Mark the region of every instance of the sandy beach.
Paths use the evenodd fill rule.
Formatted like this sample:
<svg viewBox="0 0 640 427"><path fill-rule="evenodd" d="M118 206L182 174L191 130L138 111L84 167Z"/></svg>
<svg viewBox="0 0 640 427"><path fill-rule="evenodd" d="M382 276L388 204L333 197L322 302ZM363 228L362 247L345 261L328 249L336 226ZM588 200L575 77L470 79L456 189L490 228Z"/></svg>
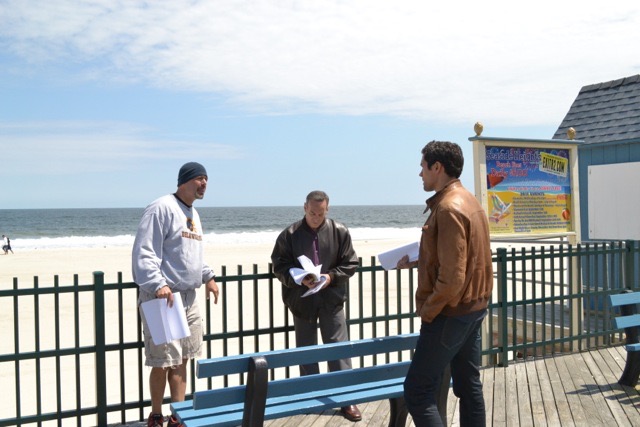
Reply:
<svg viewBox="0 0 640 427"><path fill-rule="evenodd" d="M91 283L93 271L102 271L105 275L105 283L112 283L116 281L118 272L122 273L124 282L132 281L131 272L131 247L125 246L87 248L43 249L21 251L19 248L14 248L14 254L0 255L0 289L12 288L13 278L18 278L21 287L27 284L32 285L34 276L38 276L40 285L51 285L54 275L58 275L61 285L70 283L74 274L78 274L80 283ZM238 265L243 266L244 271L256 264L262 272L267 270L273 245L269 244L232 244L218 245L208 244L205 248L205 260L220 275L221 266L226 266L228 272L235 272ZM410 242L403 240L354 240L353 244L358 256L362 258L364 265L371 265L370 257L379 253ZM416 240L420 234L416 232Z"/></svg>

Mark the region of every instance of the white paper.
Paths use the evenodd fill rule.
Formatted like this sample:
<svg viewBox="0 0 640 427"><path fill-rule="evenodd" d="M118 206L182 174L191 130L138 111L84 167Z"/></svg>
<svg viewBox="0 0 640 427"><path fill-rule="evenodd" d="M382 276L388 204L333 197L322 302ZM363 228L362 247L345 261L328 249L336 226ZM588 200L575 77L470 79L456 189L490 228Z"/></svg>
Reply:
<svg viewBox="0 0 640 427"><path fill-rule="evenodd" d="M169 307L167 303L167 299L159 298L148 301L141 304L142 309L153 340L154 344L158 345L178 339L188 337L190 333L182 300L179 292L173 293L173 306Z"/></svg>
<svg viewBox="0 0 640 427"><path fill-rule="evenodd" d="M289 270L291 275L295 282L297 284L302 286L302 280L309 275L313 275L316 286L310 289L301 296L304 297L314 294L320 291L326 282L326 277L321 276L321 270L322 264L315 266L311 260L306 255L302 255L297 258L303 268L298 268L294 267Z"/></svg>
<svg viewBox="0 0 640 427"><path fill-rule="evenodd" d="M311 260L304 255L302 255L297 258L303 268L295 268L297 267L290 268L290 273L296 284L301 285L303 279L308 275L313 275L315 280L313 281L318 281L321 276L321 269L322 265L315 266Z"/></svg>
<svg viewBox="0 0 640 427"><path fill-rule="evenodd" d="M410 256L409 257L409 262L413 262L418 260L419 254L419 242L414 242L379 254L378 258L382 266L385 270L396 269L398 261L406 255Z"/></svg>
<svg viewBox="0 0 640 427"><path fill-rule="evenodd" d="M320 291L323 287L326 282L326 277L322 276L319 281L315 282L315 287L311 288L302 295L302 297L306 297L310 295L314 294Z"/></svg>

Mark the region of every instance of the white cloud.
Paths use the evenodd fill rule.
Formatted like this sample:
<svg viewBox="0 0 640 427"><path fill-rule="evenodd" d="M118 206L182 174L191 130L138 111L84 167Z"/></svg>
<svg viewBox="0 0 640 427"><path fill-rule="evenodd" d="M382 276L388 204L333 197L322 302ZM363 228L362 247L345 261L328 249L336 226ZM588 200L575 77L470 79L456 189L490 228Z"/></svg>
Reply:
<svg viewBox="0 0 640 427"><path fill-rule="evenodd" d="M144 81L163 88L222 94L246 109L269 113L310 112L353 114L387 114L466 123L479 120L507 125L555 124L565 114L581 86L640 73L640 45L636 37L640 22L640 2L620 1L613 7L602 7L601 3L584 1L517 3L504 1L435 3L422 1L246 1L160 1L152 2L103 0L85 1L13 0L0 5L0 47L25 61L54 66L71 63L83 66L83 71L72 71L87 78Z"/></svg>
<svg viewBox="0 0 640 427"><path fill-rule="evenodd" d="M241 149L227 145L206 141L201 142L162 138L153 135L155 130L125 123L107 122L51 122L5 123L0 122L0 150L3 154L3 166L0 170L0 175L11 176L20 176L26 174L57 175L80 174L86 172L97 172L126 170L136 163L150 163L158 161L188 158L211 159L237 159L244 155Z"/></svg>

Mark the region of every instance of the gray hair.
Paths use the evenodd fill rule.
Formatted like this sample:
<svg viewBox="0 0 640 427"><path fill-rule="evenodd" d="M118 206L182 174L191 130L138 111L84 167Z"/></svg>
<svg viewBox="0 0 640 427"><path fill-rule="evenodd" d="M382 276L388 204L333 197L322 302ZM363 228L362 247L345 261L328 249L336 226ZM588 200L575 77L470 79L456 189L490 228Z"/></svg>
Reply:
<svg viewBox="0 0 640 427"><path fill-rule="evenodd" d="M311 201L321 202L326 200L328 205L329 203L329 197L324 191L316 190L309 193L306 198L306 203L310 202Z"/></svg>

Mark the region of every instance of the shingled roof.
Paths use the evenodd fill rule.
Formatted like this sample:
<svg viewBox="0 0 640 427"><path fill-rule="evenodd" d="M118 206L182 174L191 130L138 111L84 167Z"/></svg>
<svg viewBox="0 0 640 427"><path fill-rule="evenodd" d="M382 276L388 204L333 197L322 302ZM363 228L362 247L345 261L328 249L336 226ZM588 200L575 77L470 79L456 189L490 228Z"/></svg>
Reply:
<svg viewBox="0 0 640 427"><path fill-rule="evenodd" d="M576 139L588 144L612 142L631 142L640 141L640 75L632 76L612 81L584 86L580 91L552 139L567 139L567 130L572 126L576 131Z"/></svg>

